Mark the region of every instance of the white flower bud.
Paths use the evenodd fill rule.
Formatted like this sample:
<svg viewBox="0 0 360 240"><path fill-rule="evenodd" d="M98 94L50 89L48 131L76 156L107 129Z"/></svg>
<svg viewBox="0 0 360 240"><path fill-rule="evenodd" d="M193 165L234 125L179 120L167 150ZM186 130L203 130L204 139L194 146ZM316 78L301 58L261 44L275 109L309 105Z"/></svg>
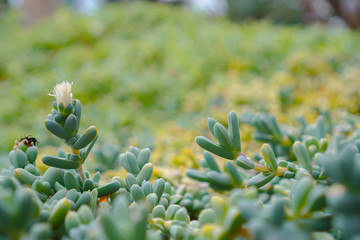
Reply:
<svg viewBox="0 0 360 240"><path fill-rule="evenodd" d="M70 83L66 81L61 82L63 83L57 84L56 84L53 90L53 93L48 95L53 96L54 96L58 106L61 102L64 106L67 106L68 103L72 104L73 98L72 100L72 95L71 88L73 83Z"/></svg>

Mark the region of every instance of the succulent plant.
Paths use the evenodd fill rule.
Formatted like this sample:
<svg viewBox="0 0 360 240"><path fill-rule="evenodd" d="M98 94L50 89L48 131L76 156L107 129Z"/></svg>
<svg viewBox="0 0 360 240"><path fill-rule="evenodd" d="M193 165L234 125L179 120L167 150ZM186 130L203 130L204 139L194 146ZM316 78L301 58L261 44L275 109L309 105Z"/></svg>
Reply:
<svg viewBox="0 0 360 240"><path fill-rule="evenodd" d="M71 84L66 82L55 87L53 109L45 121L46 128L69 147L70 153L59 150L56 156L45 154L40 158L48 167L44 170L37 168L38 148L36 139L26 137L16 141L8 157L11 167L1 170L0 179L0 239L109 239L187 240L268 239L356 239L360 237L359 225L360 203L359 193L360 149L360 132L351 124L337 128L334 124L326 126L323 116L318 118L314 127L305 123L291 131L289 126L280 126L272 115L256 115L254 121L247 121L255 126L254 139L264 143L252 157L242 148L238 115L233 111L229 112L227 128L213 118L208 118L208 127L216 141L201 136L196 138L196 143L206 151L198 164L202 169L188 169L181 180L166 180L153 173L156 169L150 161L151 152L149 148L141 149L131 146L128 152L119 154L121 150L111 151L108 164L119 163L125 172L115 168L117 174L108 180L105 173L86 171L83 165L98 137L97 127L89 127L82 135L78 134L81 115L81 102L72 99Z"/></svg>

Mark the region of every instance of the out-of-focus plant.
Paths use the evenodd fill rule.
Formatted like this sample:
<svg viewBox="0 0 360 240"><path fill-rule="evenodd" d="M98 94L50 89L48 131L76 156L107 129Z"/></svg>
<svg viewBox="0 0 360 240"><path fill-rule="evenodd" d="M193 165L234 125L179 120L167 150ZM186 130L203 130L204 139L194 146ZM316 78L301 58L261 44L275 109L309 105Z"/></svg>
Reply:
<svg viewBox="0 0 360 240"><path fill-rule="evenodd" d="M249 18L258 19L268 18L272 20L277 22L288 23L297 23L301 22L301 4L299 0L289 0L287 1L277 0L227 0L228 6L228 14L230 19L234 21L242 21Z"/></svg>

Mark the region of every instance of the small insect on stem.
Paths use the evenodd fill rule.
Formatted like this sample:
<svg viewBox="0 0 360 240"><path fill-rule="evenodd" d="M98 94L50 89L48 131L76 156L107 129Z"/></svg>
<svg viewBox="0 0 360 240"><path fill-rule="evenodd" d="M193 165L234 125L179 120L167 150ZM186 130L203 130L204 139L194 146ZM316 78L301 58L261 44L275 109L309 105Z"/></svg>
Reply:
<svg viewBox="0 0 360 240"><path fill-rule="evenodd" d="M32 138L30 134L29 136L22 137L19 141L19 142L23 142L24 144L29 146L30 145L36 146L38 143L37 139L33 137Z"/></svg>

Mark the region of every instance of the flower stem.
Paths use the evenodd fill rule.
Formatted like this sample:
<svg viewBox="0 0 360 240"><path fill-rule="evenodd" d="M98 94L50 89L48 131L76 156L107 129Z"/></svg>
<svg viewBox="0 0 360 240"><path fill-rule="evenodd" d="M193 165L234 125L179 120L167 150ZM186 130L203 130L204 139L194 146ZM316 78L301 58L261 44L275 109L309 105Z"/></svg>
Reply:
<svg viewBox="0 0 360 240"><path fill-rule="evenodd" d="M82 165L82 163L77 170L80 175L80 177L83 183L86 179L86 178ZM80 151L77 149L72 148L72 153L78 155L80 155Z"/></svg>

